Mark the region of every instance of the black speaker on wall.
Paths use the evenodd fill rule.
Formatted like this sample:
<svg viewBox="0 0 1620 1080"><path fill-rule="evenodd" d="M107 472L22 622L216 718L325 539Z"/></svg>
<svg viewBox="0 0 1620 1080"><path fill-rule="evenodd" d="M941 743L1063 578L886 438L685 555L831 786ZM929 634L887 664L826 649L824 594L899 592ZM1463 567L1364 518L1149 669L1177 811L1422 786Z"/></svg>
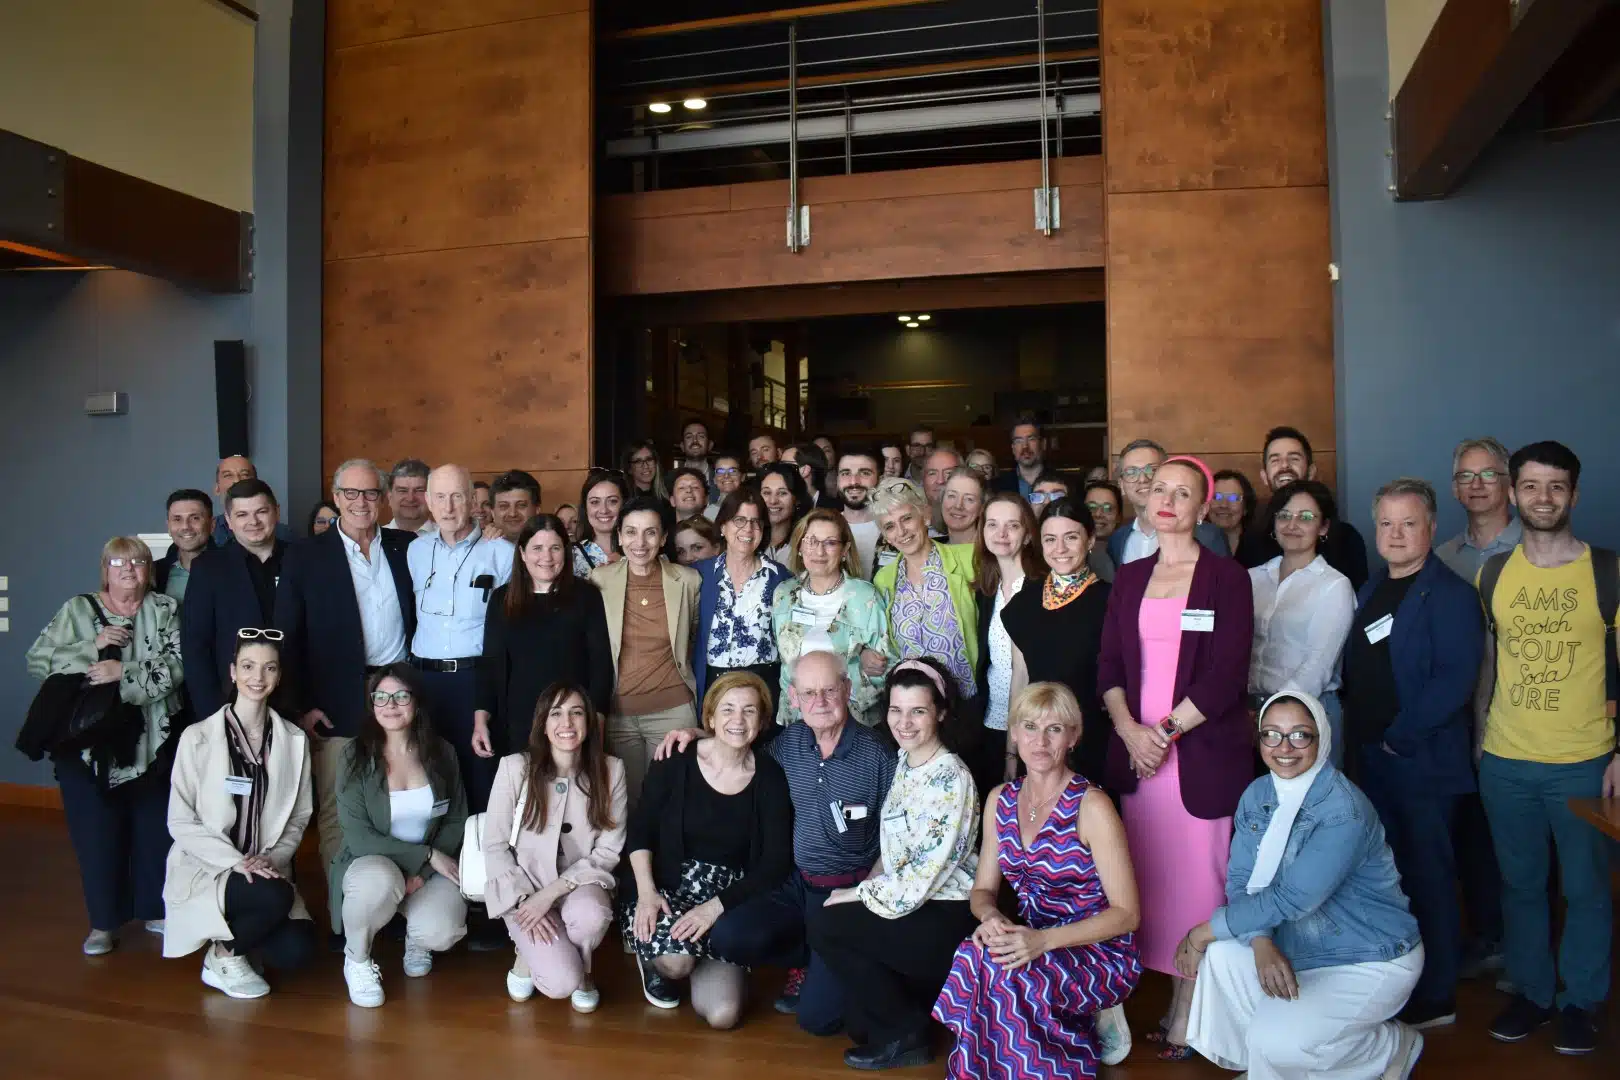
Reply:
<svg viewBox="0 0 1620 1080"><path fill-rule="evenodd" d="M222 340L214 342L215 360L215 377L219 457L250 454L248 419L248 390L245 342L240 340Z"/></svg>

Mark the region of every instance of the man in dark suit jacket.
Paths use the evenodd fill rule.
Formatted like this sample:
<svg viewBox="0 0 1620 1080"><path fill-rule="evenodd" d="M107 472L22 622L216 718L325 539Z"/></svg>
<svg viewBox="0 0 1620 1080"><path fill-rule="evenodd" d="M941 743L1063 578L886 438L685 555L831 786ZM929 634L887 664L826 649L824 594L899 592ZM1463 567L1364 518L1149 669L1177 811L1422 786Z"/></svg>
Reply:
<svg viewBox="0 0 1620 1080"><path fill-rule="evenodd" d="M283 680L294 717L309 732L317 803L317 821L323 865L328 865L342 844L334 797L342 748L353 738L368 707L365 694L369 674L406 658L416 619L414 596L405 553L416 534L377 526L378 511L385 488L383 476L371 461L351 461L341 466L335 475L332 496L340 515L335 528L292 546L287 552L276 596L273 623L283 634Z"/></svg>
<svg viewBox="0 0 1620 1080"><path fill-rule="evenodd" d="M1118 526L1107 541L1107 552L1116 568L1149 555L1157 550L1156 538L1146 545L1139 544L1134 552L1129 548L1133 537L1140 535L1147 538L1148 534L1141 527L1154 474L1168 456L1163 447L1150 439L1137 439L1127 444L1121 452L1115 478L1134 510L1133 519ZM1194 536L1201 545L1221 556L1231 555L1225 535L1220 528L1205 520L1196 527Z"/></svg>
<svg viewBox="0 0 1620 1080"><path fill-rule="evenodd" d="M181 641L186 688L197 720L207 719L228 702L229 667L234 657L239 630L248 627L263 629L273 627L275 592L286 543L275 534L280 510L272 490L261 480L249 479L236 482L226 493L225 512L235 542L203 553L193 562L182 608Z"/></svg>
<svg viewBox="0 0 1620 1080"><path fill-rule="evenodd" d="M1270 493L1275 493L1296 480L1317 478L1311 445L1303 433L1292 427L1280 426L1268 431L1262 449L1262 480ZM1328 564L1348 578L1353 588L1359 592L1368 579L1368 563L1365 540L1342 515L1321 544L1321 553ZM1241 538L1236 555L1239 562L1247 568L1259 567L1283 552L1269 529L1270 514L1256 513L1256 525Z"/></svg>
<svg viewBox="0 0 1620 1080"><path fill-rule="evenodd" d="M1015 468L999 473L991 484L993 491L1017 492L1027 499L1046 467L1044 460L1045 442L1036 419L1030 414L1021 414L1010 432L1011 450L1016 463Z"/></svg>
<svg viewBox="0 0 1620 1080"><path fill-rule="evenodd" d="M153 564L153 588L182 602L192 563L202 553L215 547L211 532L213 516L212 499L205 493L196 489L179 489L168 496L166 507L167 524L171 545L167 553Z"/></svg>

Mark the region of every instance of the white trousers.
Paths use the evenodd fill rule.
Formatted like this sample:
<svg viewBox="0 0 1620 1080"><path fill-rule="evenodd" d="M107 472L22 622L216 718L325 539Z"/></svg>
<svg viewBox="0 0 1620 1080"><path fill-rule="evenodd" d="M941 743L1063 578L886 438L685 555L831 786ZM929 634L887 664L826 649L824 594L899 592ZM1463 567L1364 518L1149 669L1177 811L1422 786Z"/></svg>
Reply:
<svg viewBox="0 0 1620 1080"><path fill-rule="evenodd" d="M358 962L369 958L373 937L391 921L397 912L405 914L408 936L432 952L444 952L454 946L466 933L467 906L457 886L444 876L436 873L408 897L405 892L405 878L396 864L384 855L358 857L349 865L342 883L343 898L342 918L346 940L345 956Z"/></svg>
<svg viewBox="0 0 1620 1080"><path fill-rule="evenodd" d="M1391 1019L1404 1007L1422 969L1425 956L1421 945L1397 960L1327 967L1296 973L1300 996L1294 1000L1268 997L1261 987L1252 950L1246 944L1228 940L1212 942L1202 959L1193 992L1187 1043L1218 1065L1235 1071L1248 1070L1249 1080L1377 1080L1395 1056L1400 1040L1399 1028Z"/></svg>

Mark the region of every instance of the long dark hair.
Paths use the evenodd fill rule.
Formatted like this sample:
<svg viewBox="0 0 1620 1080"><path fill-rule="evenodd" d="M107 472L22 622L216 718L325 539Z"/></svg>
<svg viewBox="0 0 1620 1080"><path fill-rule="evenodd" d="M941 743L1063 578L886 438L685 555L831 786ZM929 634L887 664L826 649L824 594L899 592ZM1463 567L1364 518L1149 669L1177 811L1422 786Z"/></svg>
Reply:
<svg viewBox="0 0 1620 1080"><path fill-rule="evenodd" d="M943 663L931 657L916 657L903 662L915 662L925 665L938 673L939 685L925 673L912 669L892 670L885 683L883 710L885 724L893 691L902 688L927 688L938 713L939 737L946 750L956 754L966 743L967 730L960 718L960 698L954 679ZM940 684L945 688L942 694Z"/></svg>
<svg viewBox="0 0 1620 1080"><path fill-rule="evenodd" d="M447 794L456 784L456 765L442 741L434 732L424 696L422 683L415 669L405 662L397 662L376 672L367 679L365 704L352 745L349 779L360 781L376 771L386 775L387 766L385 755L387 734L376 717L376 709L370 698L383 681L390 678L397 680L411 695L412 720L406 730L407 745L423 766L435 796Z"/></svg>
<svg viewBox="0 0 1620 1080"><path fill-rule="evenodd" d="M1233 469L1223 469L1214 473L1212 479L1216 485L1224 480L1234 481L1239 485L1243 498L1243 511L1239 523L1240 532L1245 533L1249 532L1259 508L1255 489L1246 475L1242 471Z"/></svg>
<svg viewBox="0 0 1620 1080"><path fill-rule="evenodd" d="M283 717L292 715L288 705L288 681L286 677L286 657L280 641L262 637L245 638L237 636L233 650L231 664L235 665L237 659L245 649L252 647L264 647L274 651L278 665L278 683L266 701L268 707ZM238 690L228 671L223 684L224 697L234 706Z"/></svg>
<svg viewBox="0 0 1620 1080"><path fill-rule="evenodd" d="M588 801L587 818L592 827L602 832L614 828L611 785L604 741L604 723L585 688L576 683L561 680L548 686L538 698L527 746L526 778L528 795L522 828L540 833L546 826L550 784L557 776L553 753L546 730L546 721L550 711L572 696L580 697L586 716L586 733L580 749L575 778Z"/></svg>
<svg viewBox="0 0 1620 1080"><path fill-rule="evenodd" d="M980 525L974 542L975 587L982 596L993 599L1001 585L999 559L989 552L984 540L984 526L990 506L1003 503L1017 506L1020 512L1019 516L1025 530L1025 543L1019 554L1019 561L1028 582L1036 582L1044 579L1047 569L1041 549L1038 523L1028 501L1015 491L993 492L982 505L980 516Z"/></svg>
<svg viewBox="0 0 1620 1080"><path fill-rule="evenodd" d="M770 464L761 469L755 479L754 490L759 491L766 476L775 475L781 478L793 496L793 510L787 532L790 537L797 524L812 508L810 492L796 464L778 461ZM773 547L774 534L767 511L763 530L764 534L760 547L762 551Z"/></svg>
<svg viewBox="0 0 1620 1080"><path fill-rule="evenodd" d="M530 517L517 537L512 574L506 588L504 612L509 622L518 619L531 609L544 603L554 603L564 607L572 598L572 590L576 585L571 563L573 548L564 523L555 515L547 513ZM528 543L540 532L552 532L562 542L564 563L562 572L548 594L535 594L534 582L524 559L524 552Z"/></svg>

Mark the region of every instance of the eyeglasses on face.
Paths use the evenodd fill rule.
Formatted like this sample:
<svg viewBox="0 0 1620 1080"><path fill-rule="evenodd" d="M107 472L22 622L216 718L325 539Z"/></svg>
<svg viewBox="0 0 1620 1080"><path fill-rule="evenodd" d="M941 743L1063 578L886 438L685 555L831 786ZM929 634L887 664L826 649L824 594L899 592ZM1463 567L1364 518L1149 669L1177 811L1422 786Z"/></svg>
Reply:
<svg viewBox="0 0 1620 1080"><path fill-rule="evenodd" d="M1240 504L1243 500L1244 496L1240 493L1228 493L1216 492L1211 497L1212 501L1218 503Z"/></svg>
<svg viewBox="0 0 1620 1080"><path fill-rule="evenodd" d="M367 502L377 502L383 493L379 488L337 488L337 494L346 500L352 502L363 498Z"/></svg>
<svg viewBox="0 0 1620 1080"><path fill-rule="evenodd" d="M1031 492L1028 498L1029 503L1035 506L1040 506L1045 504L1065 497L1066 493L1061 492Z"/></svg>
<svg viewBox="0 0 1620 1080"><path fill-rule="evenodd" d="M1114 512L1114 507L1112 503L1094 502L1088 502L1084 504L1088 510L1094 514L1105 512L1110 513Z"/></svg>
<svg viewBox="0 0 1620 1080"><path fill-rule="evenodd" d="M1296 729L1285 734L1277 729L1265 728L1260 731L1259 738L1262 745L1269 748L1276 748L1286 740L1292 749L1303 749L1315 743L1318 737L1317 733L1301 729Z"/></svg>
<svg viewBox="0 0 1620 1080"><path fill-rule="evenodd" d="M797 695L801 698L814 701L823 701L830 702L838 699L841 692L841 687L830 687L832 688L796 689Z"/></svg>
<svg viewBox="0 0 1620 1080"><path fill-rule="evenodd" d="M629 463L633 466L642 466L655 464L657 459L653 456L647 456L632 457Z"/></svg>
<svg viewBox="0 0 1620 1080"><path fill-rule="evenodd" d="M746 517L739 515L730 519L727 524L741 531L757 532L762 528L762 524L758 518L750 516Z"/></svg>
<svg viewBox="0 0 1620 1080"><path fill-rule="evenodd" d="M1134 482L1141 480L1151 480L1155 475L1157 466L1133 466L1123 468L1120 474L1123 480Z"/></svg>
<svg viewBox="0 0 1620 1080"><path fill-rule="evenodd" d="M1287 523L1297 521L1307 525L1320 520L1321 516L1317 512L1309 510L1303 510L1296 512L1284 509L1277 512L1274 516L1276 523Z"/></svg>
<svg viewBox="0 0 1620 1080"><path fill-rule="evenodd" d="M1482 483L1487 485L1494 484L1504 477L1503 473L1494 469L1485 469L1476 471L1464 470L1456 472L1453 478L1455 484L1462 486L1467 486L1472 484L1476 478Z"/></svg>
<svg viewBox="0 0 1620 1080"><path fill-rule="evenodd" d="M717 467L714 471L716 477L732 477L739 476L741 472L740 468L732 467Z"/></svg>
<svg viewBox="0 0 1620 1080"><path fill-rule="evenodd" d="M801 542L801 549L816 550L827 552L835 551L843 546L843 541L837 537L821 539L806 536Z"/></svg>
<svg viewBox="0 0 1620 1080"><path fill-rule="evenodd" d="M142 568L150 566L152 560L142 557L112 557L107 560L108 566L114 568L122 568L127 566L133 568Z"/></svg>
<svg viewBox="0 0 1620 1080"><path fill-rule="evenodd" d="M274 642L280 642L284 640L284 634L280 629L243 627L238 630L237 637L242 640L252 640L261 639Z"/></svg>
<svg viewBox="0 0 1620 1080"><path fill-rule="evenodd" d="M373 707L383 707L391 703L397 706L403 706L411 704L413 697L412 692L406 689L402 689L390 693L379 690L373 691L370 696Z"/></svg>

